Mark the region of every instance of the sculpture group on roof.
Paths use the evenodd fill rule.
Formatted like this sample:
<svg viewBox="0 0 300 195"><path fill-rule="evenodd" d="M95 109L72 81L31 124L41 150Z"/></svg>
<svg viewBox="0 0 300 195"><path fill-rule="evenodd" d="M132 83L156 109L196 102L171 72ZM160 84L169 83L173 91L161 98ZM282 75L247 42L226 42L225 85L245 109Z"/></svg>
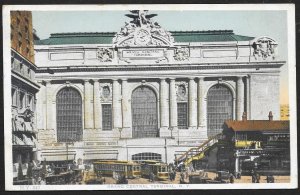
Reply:
<svg viewBox="0 0 300 195"><path fill-rule="evenodd" d="M170 33L163 29L157 22L154 22L150 19L158 15L156 14L148 14L148 10L130 10L131 14L126 14L126 16L133 19L133 20L129 22L125 22L125 25L121 28L120 32L116 34L115 38L113 39L113 43L116 44L121 45L125 45L136 44L135 42L131 41L127 41L128 38L132 38L135 36L134 34L137 29L146 29L151 34L150 41L145 45L167 45L174 42L174 40ZM163 38L161 39L165 41L157 40L153 40L152 37L158 37ZM126 43L124 43L124 40L126 40Z"/></svg>

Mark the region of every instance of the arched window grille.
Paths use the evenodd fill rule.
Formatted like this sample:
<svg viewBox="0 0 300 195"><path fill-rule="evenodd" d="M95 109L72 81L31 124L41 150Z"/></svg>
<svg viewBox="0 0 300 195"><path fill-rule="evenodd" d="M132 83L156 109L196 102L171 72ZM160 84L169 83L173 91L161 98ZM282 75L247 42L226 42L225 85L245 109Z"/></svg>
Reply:
<svg viewBox="0 0 300 195"><path fill-rule="evenodd" d="M80 93L75 89L71 87L66 87L62 89L57 93L56 101L56 105L57 137L57 141L60 142L67 142L80 141L82 136L82 101Z"/></svg>
<svg viewBox="0 0 300 195"><path fill-rule="evenodd" d="M222 132L223 125L226 120L232 119L233 115L233 96L229 88L223 85L219 84L217 84L210 88L207 95L207 118L208 136L210 137Z"/></svg>
<svg viewBox="0 0 300 195"><path fill-rule="evenodd" d="M161 154L155 153L145 152L147 153L140 153L132 155L132 161L137 161L152 160L159 161L163 160L161 158Z"/></svg>
<svg viewBox="0 0 300 195"><path fill-rule="evenodd" d="M132 103L132 122L133 136L134 138L153 137L158 137L159 135L158 127L157 104L157 100L156 95L152 89L148 87L144 86L142 86L135 89L132 94L131 105Z"/></svg>

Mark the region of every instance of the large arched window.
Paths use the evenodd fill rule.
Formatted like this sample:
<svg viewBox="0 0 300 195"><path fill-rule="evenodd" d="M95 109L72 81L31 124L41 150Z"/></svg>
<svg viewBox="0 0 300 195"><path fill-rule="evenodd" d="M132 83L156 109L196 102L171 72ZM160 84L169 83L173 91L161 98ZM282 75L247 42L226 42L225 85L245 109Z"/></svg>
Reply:
<svg viewBox="0 0 300 195"><path fill-rule="evenodd" d="M148 87L144 86L142 86L135 89L132 94L131 105L132 103L132 120L133 138L153 137L157 137L159 136L158 132L158 128L157 105L157 99L155 94L153 90Z"/></svg>
<svg viewBox="0 0 300 195"><path fill-rule="evenodd" d="M59 142L80 141L82 136L82 101L80 93L78 91L71 87L66 87L62 89L57 93L56 102L56 110L57 132L57 141Z"/></svg>
<svg viewBox="0 0 300 195"><path fill-rule="evenodd" d="M230 89L223 85L219 84L217 84L210 88L207 95L207 118L208 136L210 137L222 132L222 128L225 121L229 119L232 119L233 115L233 97L231 92Z"/></svg>

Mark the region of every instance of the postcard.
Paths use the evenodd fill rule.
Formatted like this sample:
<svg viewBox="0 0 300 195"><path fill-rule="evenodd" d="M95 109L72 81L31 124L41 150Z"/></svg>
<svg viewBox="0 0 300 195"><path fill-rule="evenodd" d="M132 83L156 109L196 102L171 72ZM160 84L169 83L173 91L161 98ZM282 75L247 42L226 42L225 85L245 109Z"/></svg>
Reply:
<svg viewBox="0 0 300 195"><path fill-rule="evenodd" d="M13 191L40 190L116 190L197 189L266 189L297 188L297 141L295 31L295 6L291 4L243 5L150 5L3 5L4 74L5 140L5 173L6 190Z"/></svg>

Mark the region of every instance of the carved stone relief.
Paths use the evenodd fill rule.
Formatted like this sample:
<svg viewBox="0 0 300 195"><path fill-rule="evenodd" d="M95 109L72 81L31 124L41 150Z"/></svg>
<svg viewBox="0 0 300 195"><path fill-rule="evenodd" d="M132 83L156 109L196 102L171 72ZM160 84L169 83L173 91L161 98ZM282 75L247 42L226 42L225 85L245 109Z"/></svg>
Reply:
<svg viewBox="0 0 300 195"><path fill-rule="evenodd" d="M100 101L103 102L111 102L112 100L112 84L110 83L100 83Z"/></svg>
<svg viewBox="0 0 300 195"><path fill-rule="evenodd" d="M100 62L111 62L113 57L113 50L108 48L98 48L97 53L97 58L98 58Z"/></svg>
<svg viewBox="0 0 300 195"><path fill-rule="evenodd" d="M176 90L177 100L178 102L183 101L188 101L188 83L183 81L179 82L176 82Z"/></svg>
<svg viewBox="0 0 300 195"><path fill-rule="evenodd" d="M148 14L148 10L132 10L130 14L126 14L126 16L133 19L133 20L129 22L125 22L125 24L113 39L113 43L119 46L152 46L150 45L159 46L168 46L174 43L174 39L171 35L171 33L163 29L157 22L154 22L150 19L158 14Z"/></svg>
<svg viewBox="0 0 300 195"><path fill-rule="evenodd" d="M178 61L183 61L188 60L189 56L189 48L177 48L175 51L174 55L174 59Z"/></svg>
<svg viewBox="0 0 300 195"><path fill-rule="evenodd" d="M259 59L260 58L264 60L265 60L270 57L273 59L275 59L275 49L276 49L278 45L273 39L267 37L263 37L258 39L252 44L252 46L254 49L253 56L254 54L255 59Z"/></svg>

